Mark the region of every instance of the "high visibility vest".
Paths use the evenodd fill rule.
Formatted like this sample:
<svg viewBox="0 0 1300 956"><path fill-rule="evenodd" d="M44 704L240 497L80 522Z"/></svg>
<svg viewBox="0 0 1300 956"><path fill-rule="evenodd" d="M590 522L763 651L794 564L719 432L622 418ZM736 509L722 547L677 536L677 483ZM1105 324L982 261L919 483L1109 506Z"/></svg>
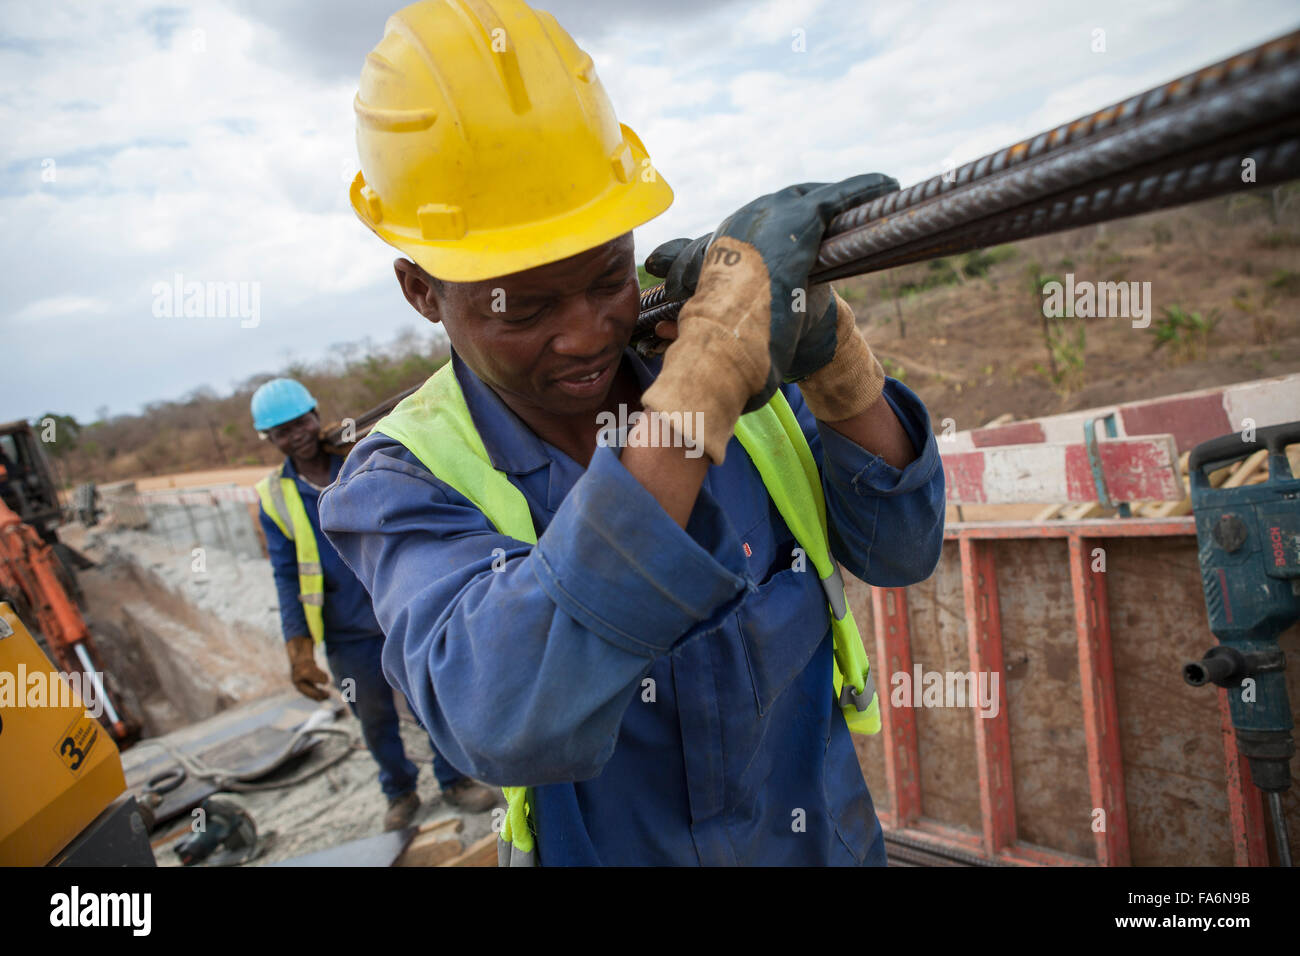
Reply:
<svg viewBox="0 0 1300 956"><path fill-rule="evenodd" d="M298 598L302 605L311 637L317 645L324 640L325 633L323 616L324 596L324 578L315 533L294 480L284 476L284 463L256 484L256 488L262 507L282 533L295 544L298 563L299 593Z"/></svg>
<svg viewBox="0 0 1300 956"><path fill-rule="evenodd" d="M841 572L830 551L822 485L813 454L784 395L778 390L767 405L740 418L734 432L756 467L780 514L817 572L829 603L834 647L833 693L852 732L875 735L881 728L878 697L863 644L847 601ZM474 504L501 533L535 546L537 537L526 499L503 473L494 468L474 424L457 378L449 361L372 429L402 444L436 476ZM498 845L500 865L533 865L535 861L531 787L504 787L508 808Z"/></svg>

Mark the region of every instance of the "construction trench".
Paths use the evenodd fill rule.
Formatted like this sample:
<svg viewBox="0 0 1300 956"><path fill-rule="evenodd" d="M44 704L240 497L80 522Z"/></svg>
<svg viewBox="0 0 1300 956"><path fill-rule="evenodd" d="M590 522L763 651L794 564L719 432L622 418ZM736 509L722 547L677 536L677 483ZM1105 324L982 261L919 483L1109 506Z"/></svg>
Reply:
<svg viewBox="0 0 1300 956"><path fill-rule="evenodd" d="M220 795L246 812L256 827L256 852L245 865L268 865L290 860L312 862L311 854L374 837L375 849L362 842L339 864L362 865L372 851L376 861L392 862L412 839L412 833L384 835L381 824L385 799L378 784L378 767L361 742L360 726L334 689L327 705L314 704L287 687L276 595L269 560L235 554L207 544L180 549L175 536L130 528L113 528L111 518L102 529L65 526L61 536L97 564L79 575L87 617L106 669L126 706L142 719L143 739L122 753L128 784L136 787L175 762L152 742L159 738L201 754L215 768L271 755L283 743L284 731L324 705L347 737L335 736L258 781L263 784L304 777L293 785ZM402 738L408 758L421 768L417 789L422 806L412 825L438 835L437 848L470 846L492 833L492 814L467 814L443 803L430 768L429 741L397 693ZM175 815L150 835L159 866L182 865L172 846L192 831L193 805L216 789L209 786L178 791L179 801L164 803L161 810ZM344 760L320 768L348 750Z"/></svg>

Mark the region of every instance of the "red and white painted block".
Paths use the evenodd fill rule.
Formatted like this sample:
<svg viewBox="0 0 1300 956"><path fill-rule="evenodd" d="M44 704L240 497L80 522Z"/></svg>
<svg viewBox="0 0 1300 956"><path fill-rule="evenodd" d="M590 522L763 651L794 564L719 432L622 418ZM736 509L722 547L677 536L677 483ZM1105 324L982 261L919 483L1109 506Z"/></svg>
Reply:
<svg viewBox="0 0 1300 956"><path fill-rule="evenodd" d="M1099 501L1099 495L1084 443L1043 443L982 448L970 451L944 453L941 457L945 473L948 504L1078 503ZM1178 455L1172 435L1098 440L1097 450L1108 495L1115 502L1182 500L1185 494L1178 467Z"/></svg>
<svg viewBox="0 0 1300 956"><path fill-rule="evenodd" d="M1118 437L1171 434L1181 454L1203 441L1243 429L1250 420L1256 428L1300 419L1300 374L1295 374L1045 417L940 436L939 449L944 456L984 448L1026 444L1082 442L1085 421L1116 413Z"/></svg>

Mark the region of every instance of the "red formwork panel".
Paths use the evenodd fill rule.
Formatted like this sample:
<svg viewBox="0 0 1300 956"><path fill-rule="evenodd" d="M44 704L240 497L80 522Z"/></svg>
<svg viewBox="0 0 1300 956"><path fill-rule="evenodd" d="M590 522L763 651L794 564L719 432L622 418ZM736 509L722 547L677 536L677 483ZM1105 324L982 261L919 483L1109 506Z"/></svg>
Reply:
<svg viewBox="0 0 1300 956"><path fill-rule="evenodd" d="M882 734L857 740L861 764L886 831L913 844L969 861L1016 865L1266 865L1269 858L1266 814L1224 717L1223 691L1186 686L1180 668L1215 643L1205 623L1192 518L962 523L949 528L939 568L930 580L906 589L876 589L853 583L849 597L872 655L882 702ZM1000 676L985 698L997 707L960 706L960 692L950 702L899 693L933 672L948 673L951 687L982 671ZM1300 832L1300 803L1294 788L1284 798L1293 841ZM1300 627L1283 636L1283 649L1300 654ZM1293 700L1300 700L1300 676L1288 673Z"/></svg>

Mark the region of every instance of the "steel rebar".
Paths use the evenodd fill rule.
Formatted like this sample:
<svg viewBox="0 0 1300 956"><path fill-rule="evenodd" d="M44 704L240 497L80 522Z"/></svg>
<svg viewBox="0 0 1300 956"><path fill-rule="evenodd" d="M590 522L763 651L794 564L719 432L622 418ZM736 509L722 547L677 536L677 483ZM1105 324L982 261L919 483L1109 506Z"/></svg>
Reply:
<svg viewBox="0 0 1300 956"><path fill-rule="evenodd" d="M809 280L815 283L867 273L1191 202L1253 187L1277 185L1300 176L1300 31L1295 31L911 186L844 212L831 221ZM663 285L644 290L634 340L643 351L654 345L653 328L659 320L674 319L684 300L667 301Z"/></svg>

